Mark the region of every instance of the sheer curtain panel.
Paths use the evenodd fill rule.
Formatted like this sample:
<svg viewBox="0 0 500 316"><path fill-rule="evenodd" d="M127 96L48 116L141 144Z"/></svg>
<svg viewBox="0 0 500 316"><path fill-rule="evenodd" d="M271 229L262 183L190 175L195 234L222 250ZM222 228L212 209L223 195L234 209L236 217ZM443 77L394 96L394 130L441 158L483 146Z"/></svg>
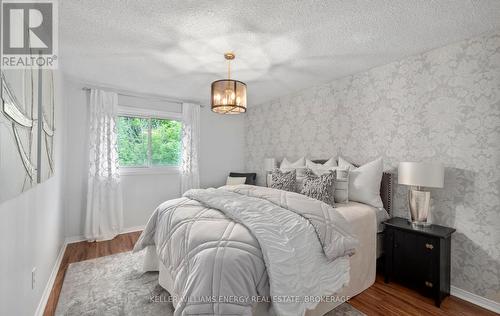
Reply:
<svg viewBox="0 0 500 316"><path fill-rule="evenodd" d="M182 108L183 127L182 136L182 155L181 178L181 193L183 193L187 190L200 187L199 174L199 155L200 133L200 105L188 103L183 103Z"/></svg>
<svg viewBox="0 0 500 316"><path fill-rule="evenodd" d="M122 231L123 223L122 191L120 181L118 160L116 123L117 117L118 97L117 93L104 91L92 88L90 92L89 117L89 163L88 186L85 228L85 238L89 241L99 241L112 239Z"/></svg>

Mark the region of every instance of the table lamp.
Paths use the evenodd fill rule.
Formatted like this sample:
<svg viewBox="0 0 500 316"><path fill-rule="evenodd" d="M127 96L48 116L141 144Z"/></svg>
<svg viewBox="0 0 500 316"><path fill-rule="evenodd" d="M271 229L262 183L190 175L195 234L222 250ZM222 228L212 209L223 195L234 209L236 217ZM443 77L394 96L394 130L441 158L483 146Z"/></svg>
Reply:
<svg viewBox="0 0 500 316"><path fill-rule="evenodd" d="M430 214L430 192L422 189L424 187L442 188L444 184L444 168L442 164L436 163L404 162L400 162L398 168L398 183L401 184L410 186L408 194L408 203L410 215L410 219L413 226L427 226L431 224L428 221Z"/></svg>
<svg viewBox="0 0 500 316"><path fill-rule="evenodd" d="M269 186L269 175L276 167L276 159L272 158L266 158L264 161L264 169L266 172L266 186Z"/></svg>

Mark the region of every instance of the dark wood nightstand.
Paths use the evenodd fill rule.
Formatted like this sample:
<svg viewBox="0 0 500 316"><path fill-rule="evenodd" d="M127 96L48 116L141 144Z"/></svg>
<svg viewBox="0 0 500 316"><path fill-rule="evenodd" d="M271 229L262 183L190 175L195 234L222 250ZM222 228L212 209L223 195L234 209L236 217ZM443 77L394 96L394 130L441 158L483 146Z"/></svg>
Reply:
<svg viewBox="0 0 500 316"><path fill-rule="evenodd" d="M434 298L436 306L440 306L442 299L449 295L450 291L450 268L451 236L455 229L437 225L432 225L425 227L413 227L407 219L395 217L390 219L385 222L385 236L384 241L385 263L385 282L388 283L391 278L399 281L422 292L424 294Z"/></svg>

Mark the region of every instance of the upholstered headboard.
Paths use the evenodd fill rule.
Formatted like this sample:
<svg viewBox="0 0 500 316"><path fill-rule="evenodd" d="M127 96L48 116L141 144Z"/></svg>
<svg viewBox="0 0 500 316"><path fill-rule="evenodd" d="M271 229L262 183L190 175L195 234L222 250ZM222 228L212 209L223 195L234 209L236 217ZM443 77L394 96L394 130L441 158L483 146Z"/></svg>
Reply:
<svg viewBox="0 0 500 316"><path fill-rule="evenodd" d="M382 200L383 205L385 209L392 218L393 214L393 174L392 174L388 172L384 172L382 176L380 191L380 195ZM321 160L313 160L313 162L322 164L326 162L328 160L323 160L319 159Z"/></svg>

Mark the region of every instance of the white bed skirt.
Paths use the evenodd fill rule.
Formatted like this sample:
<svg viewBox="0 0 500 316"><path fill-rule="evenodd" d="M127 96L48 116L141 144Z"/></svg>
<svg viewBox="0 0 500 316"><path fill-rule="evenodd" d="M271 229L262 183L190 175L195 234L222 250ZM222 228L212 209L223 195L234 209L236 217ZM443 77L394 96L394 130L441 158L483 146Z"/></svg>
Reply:
<svg viewBox="0 0 500 316"><path fill-rule="evenodd" d="M358 238L360 245L355 254L350 259L350 280L349 285L341 289L338 293L334 294L340 297L352 297L360 293L369 287L375 282L376 272L376 259L380 252L377 250L380 237L377 233L377 222L375 213L371 207L359 203L351 202L347 205L336 208L347 220L352 226L353 232ZM143 267L144 271L159 271L159 284L170 293L173 299L179 297L179 293L173 293L174 285L173 277L168 269L159 260L154 246L148 246L146 250ZM327 313L339 305L344 301L336 302L322 302L313 310L308 310L305 316L319 316ZM270 303L258 303L254 305L253 312L254 316L268 316L275 315L269 311ZM175 300L173 305L176 306Z"/></svg>

